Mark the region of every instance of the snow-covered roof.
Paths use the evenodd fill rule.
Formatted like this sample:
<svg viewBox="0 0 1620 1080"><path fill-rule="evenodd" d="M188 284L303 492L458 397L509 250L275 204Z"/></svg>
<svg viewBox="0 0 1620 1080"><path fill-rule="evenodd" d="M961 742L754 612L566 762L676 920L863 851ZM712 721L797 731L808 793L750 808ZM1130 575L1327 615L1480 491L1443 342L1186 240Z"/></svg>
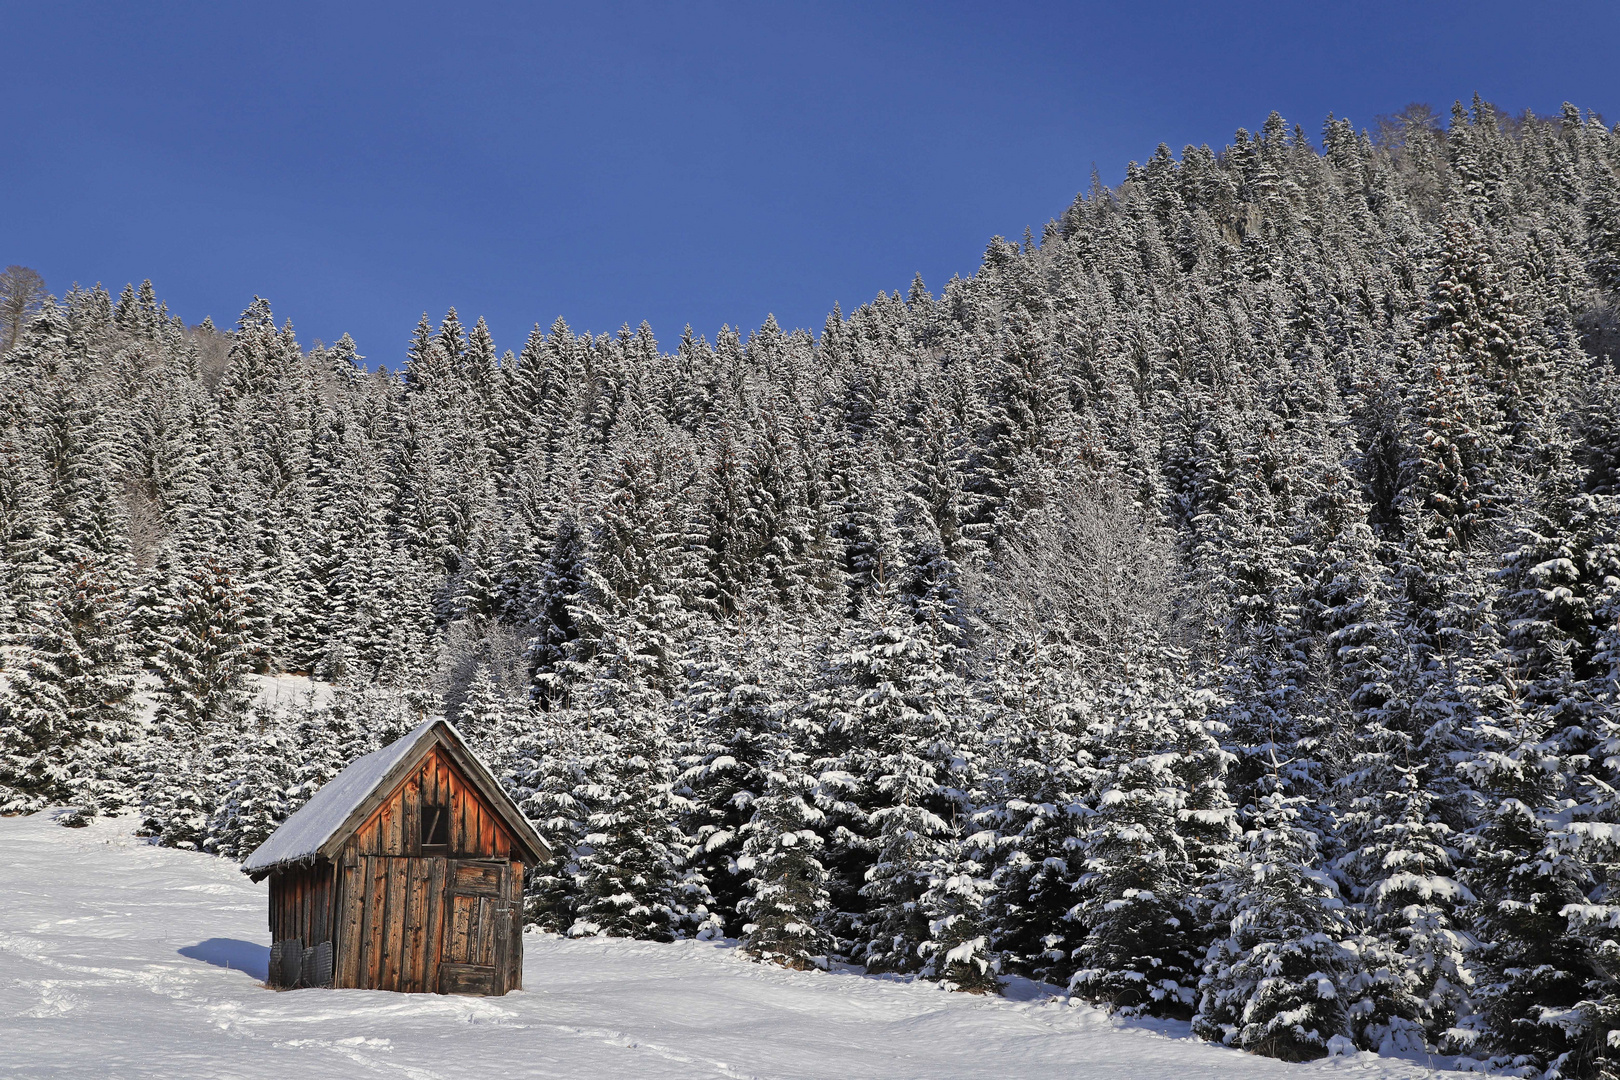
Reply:
<svg viewBox="0 0 1620 1080"><path fill-rule="evenodd" d="M255 850L243 864L243 870L251 874L284 863L314 860L321 849L345 824L397 764L407 757L441 720L426 721L388 746L357 759L324 786Z"/></svg>
<svg viewBox="0 0 1620 1080"><path fill-rule="evenodd" d="M335 857L336 851L435 745L441 747L507 826L513 839L526 858L544 861L551 857L549 847L454 727L441 717L423 723L393 743L355 761L323 787L248 857L241 869L256 879L279 866Z"/></svg>

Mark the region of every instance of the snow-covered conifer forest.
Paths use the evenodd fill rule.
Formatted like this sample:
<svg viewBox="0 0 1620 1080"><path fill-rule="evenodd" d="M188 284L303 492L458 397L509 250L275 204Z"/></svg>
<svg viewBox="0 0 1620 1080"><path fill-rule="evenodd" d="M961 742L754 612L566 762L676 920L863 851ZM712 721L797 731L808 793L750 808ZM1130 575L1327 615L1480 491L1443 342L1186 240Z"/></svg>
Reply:
<svg viewBox="0 0 1620 1080"><path fill-rule="evenodd" d="M734 937L759 961L809 969L833 959L981 993L1022 974L1125 1013L1187 1019L1203 1038L1295 1061L1343 1047L1445 1053L1524 1075L1613 1076L1620 1063L1620 371L1620 133L1590 115L1509 117L1478 101L1441 122L1416 109L1370 133L1331 117L1314 143L1276 115L1221 150L1164 148L1112 190L1096 183L1036 236L990 242L977 274L832 313L817 333L764 326L659 343L646 326L596 336L555 321L504 354L481 321L422 319L407 355L368 371L350 339L305 345L257 298L229 330L172 318L150 287L75 289L24 314L0 368L0 635L0 813L67 806L66 823L131 812L160 843L241 858L346 763L441 709L466 732L561 855L528 883L530 921L569 936ZM270 702L253 677L306 672L335 692Z"/></svg>

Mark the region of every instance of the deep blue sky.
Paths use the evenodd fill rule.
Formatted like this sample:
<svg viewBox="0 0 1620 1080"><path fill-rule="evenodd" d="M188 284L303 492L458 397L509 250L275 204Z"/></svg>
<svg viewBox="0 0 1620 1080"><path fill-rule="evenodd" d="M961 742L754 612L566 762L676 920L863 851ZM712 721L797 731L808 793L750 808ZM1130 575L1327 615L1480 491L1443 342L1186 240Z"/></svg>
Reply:
<svg viewBox="0 0 1620 1080"><path fill-rule="evenodd" d="M351 332L370 361L396 364L420 312L487 316L501 348L518 348L530 325L562 315L578 330L605 331L646 318L668 348L687 322L711 337L723 322L754 328L773 310L784 325L818 328L835 299L848 309L921 273L935 290L954 273L972 273L990 235L1015 237L1061 212L1096 167L1110 184L1162 142L1224 144L1239 125L1255 130L1273 107L1315 136L1329 110L1363 125L1414 100L1445 108L1477 91L1503 108L1553 111L1566 99L1620 121L1620 3L1066 3L534 5L270 4L9 4L0 26L0 262L35 266L53 291L99 280L114 289L147 276L179 315L230 325L255 292L266 296L307 342Z"/></svg>

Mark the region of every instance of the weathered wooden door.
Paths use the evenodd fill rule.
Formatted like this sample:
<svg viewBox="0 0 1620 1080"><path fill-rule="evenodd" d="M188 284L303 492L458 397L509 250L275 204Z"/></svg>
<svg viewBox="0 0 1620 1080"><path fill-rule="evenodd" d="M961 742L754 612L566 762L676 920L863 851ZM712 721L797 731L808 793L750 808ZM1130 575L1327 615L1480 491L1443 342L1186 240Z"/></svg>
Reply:
<svg viewBox="0 0 1620 1080"><path fill-rule="evenodd" d="M512 865L505 860L450 860L446 892L446 909L443 951L439 968L439 992L446 993L501 995L514 984L511 975L515 947L512 935L518 922L513 902Z"/></svg>

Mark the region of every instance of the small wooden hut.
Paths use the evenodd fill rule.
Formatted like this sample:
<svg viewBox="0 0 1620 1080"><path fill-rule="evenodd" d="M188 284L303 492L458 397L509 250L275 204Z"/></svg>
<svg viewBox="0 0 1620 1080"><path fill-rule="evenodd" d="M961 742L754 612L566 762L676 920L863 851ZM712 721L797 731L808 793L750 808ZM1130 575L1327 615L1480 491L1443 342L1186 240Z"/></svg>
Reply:
<svg viewBox="0 0 1620 1080"><path fill-rule="evenodd" d="M269 877L269 920L272 942L269 982L273 987L323 986L400 991L499 995L521 986L523 873L526 866L549 859L550 851L527 819L450 724L440 718L426 722L387 747L357 760L325 786L248 857L242 868L254 881Z"/></svg>

